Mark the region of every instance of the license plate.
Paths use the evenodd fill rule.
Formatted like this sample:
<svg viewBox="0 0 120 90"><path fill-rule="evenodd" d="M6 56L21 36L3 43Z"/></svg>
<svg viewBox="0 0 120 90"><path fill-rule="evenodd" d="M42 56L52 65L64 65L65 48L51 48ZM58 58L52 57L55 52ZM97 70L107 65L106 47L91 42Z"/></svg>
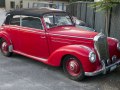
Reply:
<svg viewBox="0 0 120 90"><path fill-rule="evenodd" d="M116 65L112 67L111 66L110 71L116 70L115 69L117 68L117 65Z"/></svg>

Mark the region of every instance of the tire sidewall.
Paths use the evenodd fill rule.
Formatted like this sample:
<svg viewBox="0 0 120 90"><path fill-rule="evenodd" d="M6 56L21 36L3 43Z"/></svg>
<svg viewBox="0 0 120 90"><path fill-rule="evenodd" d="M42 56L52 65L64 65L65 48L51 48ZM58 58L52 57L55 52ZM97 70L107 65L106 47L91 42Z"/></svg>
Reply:
<svg viewBox="0 0 120 90"><path fill-rule="evenodd" d="M8 49L6 53L5 54L2 48L2 45L5 41L7 44L7 50L8 48L8 43L3 39L0 46L1 51L3 55L8 57L12 55L12 52L9 52Z"/></svg>
<svg viewBox="0 0 120 90"><path fill-rule="evenodd" d="M83 80L84 78L85 77L83 68L81 63L80 60L79 61L76 57L69 55L70 56L66 56L63 61L63 68L64 72L66 75L67 76L71 79L77 81ZM73 76L70 74L69 73L67 69L66 68L66 61L69 60L71 59L69 58L74 58L74 60L75 60L79 63L80 67L80 74L77 76Z"/></svg>

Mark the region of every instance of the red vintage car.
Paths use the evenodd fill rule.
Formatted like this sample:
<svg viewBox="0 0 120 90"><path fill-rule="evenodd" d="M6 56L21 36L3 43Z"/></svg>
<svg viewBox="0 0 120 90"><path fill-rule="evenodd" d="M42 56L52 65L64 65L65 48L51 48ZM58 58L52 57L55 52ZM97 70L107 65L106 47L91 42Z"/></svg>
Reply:
<svg viewBox="0 0 120 90"><path fill-rule="evenodd" d="M13 52L14 53L20 54L25 56L39 61L49 65L59 67L57 66L62 66L65 73L70 79L77 80L81 80L86 76L93 76L97 75L101 73L105 74L108 72L112 71L117 68L120 64L120 42L116 39L108 37L101 33L94 32L85 30L82 28L76 28L71 18L66 12L52 9L45 9L41 8L43 9L26 9L14 10L7 13L7 16L5 21L3 25L1 26L0 31L0 38L1 52L6 56L11 56Z"/></svg>

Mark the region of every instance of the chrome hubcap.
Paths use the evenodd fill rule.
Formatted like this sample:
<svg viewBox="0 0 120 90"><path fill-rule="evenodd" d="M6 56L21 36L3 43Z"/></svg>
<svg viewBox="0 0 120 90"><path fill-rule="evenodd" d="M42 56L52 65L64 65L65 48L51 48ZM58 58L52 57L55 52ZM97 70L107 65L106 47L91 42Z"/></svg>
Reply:
<svg viewBox="0 0 120 90"><path fill-rule="evenodd" d="M8 46L6 42L3 42L1 48L3 52L3 53L7 53L8 49Z"/></svg>
<svg viewBox="0 0 120 90"><path fill-rule="evenodd" d="M74 59L72 60L68 60L67 63L66 67L68 71L72 76L76 76L80 74L80 67L79 63L75 60Z"/></svg>

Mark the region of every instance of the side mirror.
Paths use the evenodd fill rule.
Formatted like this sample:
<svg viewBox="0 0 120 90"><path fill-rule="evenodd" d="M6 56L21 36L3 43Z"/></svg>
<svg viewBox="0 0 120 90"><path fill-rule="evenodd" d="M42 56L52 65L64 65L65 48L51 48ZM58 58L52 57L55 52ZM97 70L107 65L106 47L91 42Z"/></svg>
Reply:
<svg viewBox="0 0 120 90"><path fill-rule="evenodd" d="M75 25L79 25L80 23L80 21L76 19L75 21Z"/></svg>
<svg viewBox="0 0 120 90"><path fill-rule="evenodd" d="M78 26L87 26L85 22L80 20L75 20L75 24Z"/></svg>

